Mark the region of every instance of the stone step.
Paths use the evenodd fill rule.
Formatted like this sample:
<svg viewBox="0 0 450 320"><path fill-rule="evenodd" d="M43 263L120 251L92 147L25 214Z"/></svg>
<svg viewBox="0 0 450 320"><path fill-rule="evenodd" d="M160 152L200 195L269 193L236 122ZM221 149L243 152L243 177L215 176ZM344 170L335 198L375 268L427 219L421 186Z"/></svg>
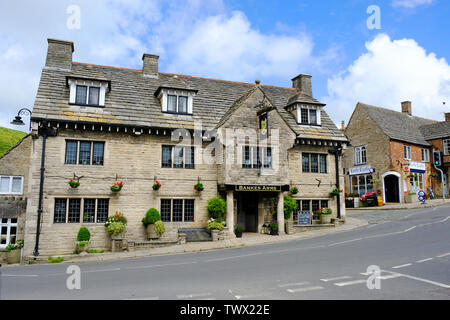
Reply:
<svg viewBox="0 0 450 320"><path fill-rule="evenodd" d="M212 241L211 235L207 232L205 228L181 228L177 230L179 231L177 232L186 234L186 242L195 242Z"/></svg>

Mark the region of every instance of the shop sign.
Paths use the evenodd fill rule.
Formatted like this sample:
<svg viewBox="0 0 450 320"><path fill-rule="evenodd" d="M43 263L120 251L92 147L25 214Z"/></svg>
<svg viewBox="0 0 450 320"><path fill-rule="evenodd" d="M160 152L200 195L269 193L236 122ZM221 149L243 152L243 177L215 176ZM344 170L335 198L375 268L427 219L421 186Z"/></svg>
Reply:
<svg viewBox="0 0 450 320"><path fill-rule="evenodd" d="M298 213L298 225L311 225L312 223L311 217L311 213L310 212L306 212L300 211Z"/></svg>
<svg viewBox="0 0 450 320"><path fill-rule="evenodd" d="M264 192L277 192L282 191L280 186L260 185L236 185L235 187L235 191L252 191L259 192L257 191Z"/></svg>
<svg viewBox="0 0 450 320"><path fill-rule="evenodd" d="M374 173L375 170L370 166L360 166L358 167L354 167L349 169L349 175L356 175L369 174Z"/></svg>
<svg viewBox="0 0 450 320"><path fill-rule="evenodd" d="M426 171L426 167L425 163L419 162L410 161L409 168L411 172L420 172L424 173Z"/></svg>

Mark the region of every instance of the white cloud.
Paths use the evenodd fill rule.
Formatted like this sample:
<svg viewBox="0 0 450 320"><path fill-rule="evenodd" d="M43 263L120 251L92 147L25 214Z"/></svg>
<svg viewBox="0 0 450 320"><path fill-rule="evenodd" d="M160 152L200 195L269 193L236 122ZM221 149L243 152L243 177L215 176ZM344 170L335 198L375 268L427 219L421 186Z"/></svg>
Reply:
<svg viewBox="0 0 450 320"><path fill-rule="evenodd" d="M328 96L322 99L328 104L327 109L335 121L348 120L355 106L358 101L399 111L401 102L408 100L412 101L414 115L443 121L443 112L449 112L448 105L450 101L450 66L446 60L437 58L434 53L428 53L415 40L405 39L392 41L386 34L379 34L373 41L366 43L367 52L362 55L344 72L328 80ZM447 106L443 106L443 101L447 101Z"/></svg>
<svg viewBox="0 0 450 320"><path fill-rule="evenodd" d="M423 5L429 5L433 3L435 1L433 0L394 0L392 1L392 5L393 7L397 7L410 8L410 9Z"/></svg>

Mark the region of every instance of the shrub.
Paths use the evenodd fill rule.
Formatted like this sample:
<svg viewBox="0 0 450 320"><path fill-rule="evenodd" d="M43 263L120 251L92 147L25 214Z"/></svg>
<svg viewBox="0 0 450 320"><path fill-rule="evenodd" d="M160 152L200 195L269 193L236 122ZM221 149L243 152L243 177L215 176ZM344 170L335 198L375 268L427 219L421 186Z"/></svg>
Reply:
<svg viewBox="0 0 450 320"><path fill-rule="evenodd" d="M223 223L215 220L213 221L208 223L207 228L206 228L209 233L212 230L217 230L221 231L223 228Z"/></svg>
<svg viewBox="0 0 450 320"><path fill-rule="evenodd" d="M148 210L145 216L142 220L142 222L146 228L148 224L155 224L156 222L161 220L161 218L160 214L157 209L153 208L152 208Z"/></svg>
<svg viewBox="0 0 450 320"><path fill-rule="evenodd" d="M285 219L287 220L291 218L292 213L296 210L297 210L297 204L296 200L289 196L286 196L284 199L284 211Z"/></svg>
<svg viewBox="0 0 450 320"><path fill-rule="evenodd" d="M6 246L6 250L9 252L15 250L16 250L16 245L14 244L8 244L10 245Z"/></svg>
<svg viewBox="0 0 450 320"><path fill-rule="evenodd" d="M164 232L165 234L165 226L163 221L160 220L155 222L155 229L156 233L157 233L161 236Z"/></svg>
<svg viewBox="0 0 450 320"><path fill-rule="evenodd" d="M279 227L278 221L274 220L269 224L270 229L273 229L271 230L277 231Z"/></svg>
<svg viewBox="0 0 450 320"><path fill-rule="evenodd" d="M60 263L64 261L64 257L55 257L57 258L50 256L49 255L48 259L50 263Z"/></svg>
<svg viewBox="0 0 450 320"><path fill-rule="evenodd" d="M125 224L124 224L120 222L114 221L112 222L106 226L106 228L107 232L111 235L116 236L122 233L123 232L125 228Z"/></svg>
<svg viewBox="0 0 450 320"><path fill-rule="evenodd" d="M236 231L241 231L241 233L244 229L244 226L243 225L238 223L237 225L236 223L235 230Z"/></svg>
<svg viewBox="0 0 450 320"><path fill-rule="evenodd" d="M208 217L213 219L222 218L226 212L227 206L226 201L224 200L219 196L209 199L207 205L207 209Z"/></svg>
<svg viewBox="0 0 450 320"><path fill-rule="evenodd" d="M85 241L89 242L91 237L91 235L89 229L85 227L81 227L78 233L77 237L77 241Z"/></svg>

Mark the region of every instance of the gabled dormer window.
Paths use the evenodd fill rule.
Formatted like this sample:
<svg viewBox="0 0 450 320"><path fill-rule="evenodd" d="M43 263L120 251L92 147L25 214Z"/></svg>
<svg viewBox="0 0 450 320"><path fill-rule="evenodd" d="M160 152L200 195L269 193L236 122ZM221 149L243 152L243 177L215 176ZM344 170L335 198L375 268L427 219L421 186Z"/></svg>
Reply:
<svg viewBox="0 0 450 320"><path fill-rule="evenodd" d="M106 93L110 86L108 81L100 81L81 79L72 78L68 78L67 83L70 89L70 94L69 103L75 105L97 107L103 107L105 104Z"/></svg>
<svg viewBox="0 0 450 320"><path fill-rule="evenodd" d="M320 126L321 124L321 116L320 111L321 111L319 106L302 105L298 104L300 105L297 105L297 120L298 124L305 125L309 125Z"/></svg>
<svg viewBox="0 0 450 320"><path fill-rule="evenodd" d="M189 90L166 88L161 87L156 91L155 96L160 100L162 112L167 113L186 115L193 115L193 100L195 96L197 91Z"/></svg>

